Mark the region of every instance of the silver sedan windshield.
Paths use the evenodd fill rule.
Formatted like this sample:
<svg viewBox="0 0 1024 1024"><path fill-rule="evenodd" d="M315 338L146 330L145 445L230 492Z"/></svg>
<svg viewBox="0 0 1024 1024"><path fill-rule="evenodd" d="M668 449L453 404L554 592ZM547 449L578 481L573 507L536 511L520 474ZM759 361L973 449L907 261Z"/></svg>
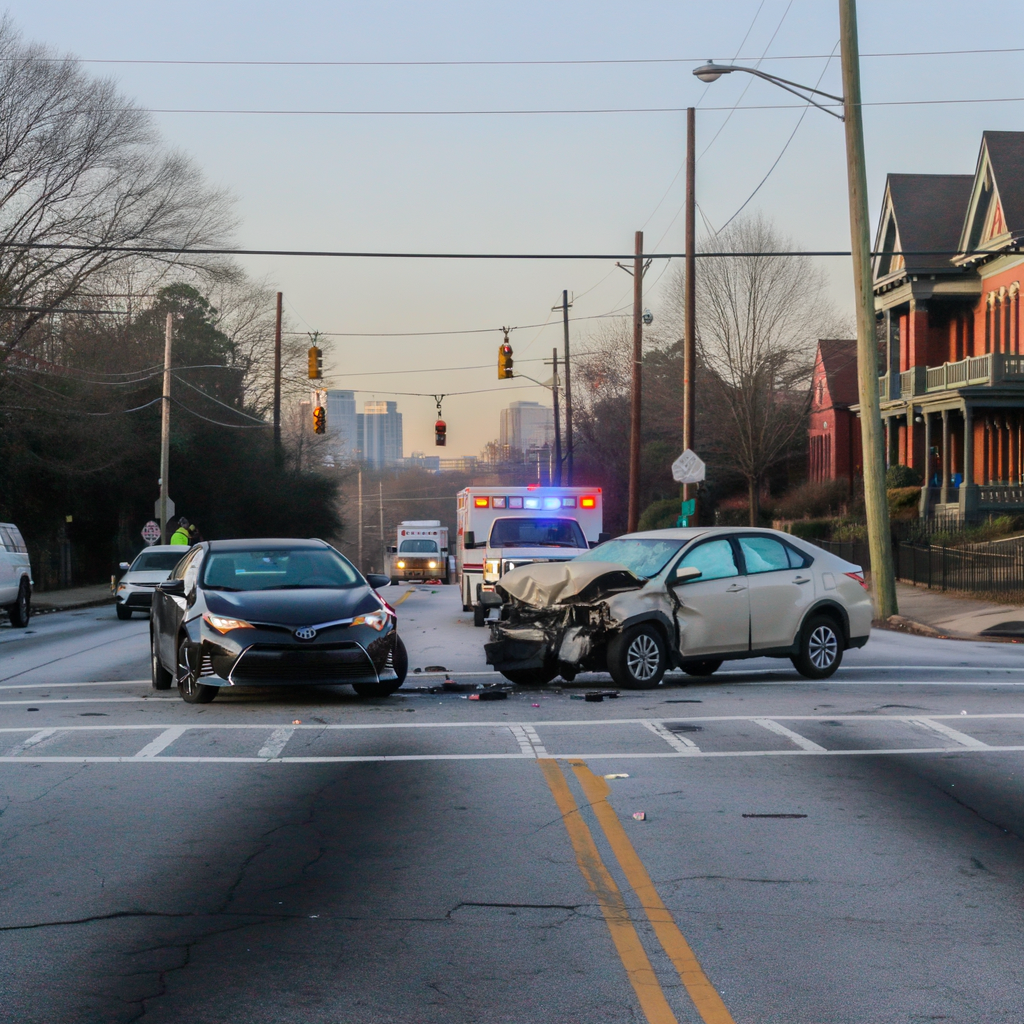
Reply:
<svg viewBox="0 0 1024 1024"><path fill-rule="evenodd" d="M616 563L624 566L640 578L649 579L662 571L671 559L685 544L685 540L665 539L635 539L621 538L608 541L577 557L576 561L599 561Z"/></svg>

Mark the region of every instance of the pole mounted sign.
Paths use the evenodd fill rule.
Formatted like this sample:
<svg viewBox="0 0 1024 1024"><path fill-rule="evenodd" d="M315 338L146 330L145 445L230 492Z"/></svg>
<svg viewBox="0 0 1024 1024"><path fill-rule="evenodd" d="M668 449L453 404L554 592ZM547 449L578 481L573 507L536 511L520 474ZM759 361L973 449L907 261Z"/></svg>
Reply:
<svg viewBox="0 0 1024 1024"><path fill-rule="evenodd" d="M687 449L671 465L673 480L683 484L699 483L705 479L706 471L705 463L691 450Z"/></svg>
<svg viewBox="0 0 1024 1024"><path fill-rule="evenodd" d="M147 545L153 545L161 538L161 532L159 523L151 520L146 523L141 532L141 534Z"/></svg>
<svg viewBox="0 0 1024 1024"><path fill-rule="evenodd" d="M167 496L166 503L166 512L168 520L174 517L175 513L175 504L171 498ZM161 501L158 499L155 503L155 517L159 520L161 512Z"/></svg>

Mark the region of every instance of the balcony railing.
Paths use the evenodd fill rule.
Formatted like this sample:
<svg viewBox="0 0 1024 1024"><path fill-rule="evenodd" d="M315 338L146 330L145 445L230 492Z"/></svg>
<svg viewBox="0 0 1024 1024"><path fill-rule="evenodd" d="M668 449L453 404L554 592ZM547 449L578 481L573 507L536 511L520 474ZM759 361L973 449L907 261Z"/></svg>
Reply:
<svg viewBox="0 0 1024 1024"><path fill-rule="evenodd" d="M914 397L930 393L956 389L968 386L991 385L1006 383L1024 383L1024 356L1001 353L992 353L977 357L971 357L955 362L949 362L937 367L915 367L896 375L884 375L879 378L879 394L882 401Z"/></svg>

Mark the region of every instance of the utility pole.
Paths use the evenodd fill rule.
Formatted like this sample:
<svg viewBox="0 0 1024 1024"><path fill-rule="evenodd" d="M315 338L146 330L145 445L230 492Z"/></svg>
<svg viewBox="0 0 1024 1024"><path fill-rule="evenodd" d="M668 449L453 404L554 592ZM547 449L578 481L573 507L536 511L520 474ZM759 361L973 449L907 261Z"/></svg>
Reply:
<svg viewBox="0 0 1024 1024"><path fill-rule="evenodd" d="M357 555L358 567L360 572L364 572L363 553L363 492L362 471L360 468L357 475L357 500L358 510Z"/></svg>
<svg viewBox="0 0 1024 1024"><path fill-rule="evenodd" d="M161 441L160 464L160 514L161 544L168 543L168 513L169 444L170 424L171 363L173 328L173 314L169 311L166 316L165 331L165 348L162 399Z"/></svg>
<svg viewBox="0 0 1024 1024"><path fill-rule="evenodd" d="M569 322L568 311L570 306L567 290L563 290L562 299L564 343L565 408L565 418L566 428L565 435L567 482L568 487L573 485L573 433L570 360Z"/></svg>
<svg viewBox="0 0 1024 1024"><path fill-rule="evenodd" d="M278 291L276 301L276 315L274 361L273 424L275 466L280 469L282 463L281 434L281 385L282 363L281 345L282 333L282 293Z"/></svg>
<svg viewBox="0 0 1024 1024"><path fill-rule="evenodd" d="M382 481L379 481L379 521L381 548L381 555L382 559L380 572L383 572L387 562L386 557L386 549L384 531L383 502L382 493Z"/></svg>
<svg viewBox="0 0 1024 1024"><path fill-rule="evenodd" d="M552 385L554 432L555 453L554 451L554 477L552 482L555 487L562 485L562 451L558 391L558 352L556 346L553 350L553 357L552 364L553 368Z"/></svg>
<svg viewBox="0 0 1024 1024"><path fill-rule="evenodd" d="M695 378L696 360L695 347L696 325L695 290L696 265L695 236L695 108L689 106L687 113L685 250L684 276L685 280L683 366L684 377L683 400L683 450L693 449L695 434ZM683 484L683 500L697 499L697 485ZM699 509L695 509L694 515L690 519L691 525L699 525Z"/></svg>
<svg viewBox="0 0 1024 1024"><path fill-rule="evenodd" d="M898 611L889 525L879 399L875 312L870 260L869 217L862 117L856 0L839 0L842 67L854 284L857 297L856 310L859 396L862 442L866 518L870 553L873 596L876 617L884 620Z"/></svg>
<svg viewBox="0 0 1024 1024"><path fill-rule="evenodd" d="M633 351L631 386L630 447L627 532L633 533L638 529L639 507L641 433L642 339L643 261L643 232L638 230L635 234L635 255L633 267Z"/></svg>

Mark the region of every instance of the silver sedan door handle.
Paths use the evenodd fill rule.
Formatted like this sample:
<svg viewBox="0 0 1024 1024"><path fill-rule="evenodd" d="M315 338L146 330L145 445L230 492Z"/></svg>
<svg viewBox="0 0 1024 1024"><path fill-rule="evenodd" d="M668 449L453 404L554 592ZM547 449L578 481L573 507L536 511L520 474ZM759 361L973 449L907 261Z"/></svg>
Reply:
<svg viewBox="0 0 1024 1024"><path fill-rule="evenodd" d="M740 592L746 590L746 586L737 584L734 584L727 588L727 593L731 593Z"/></svg>
<svg viewBox="0 0 1024 1024"><path fill-rule="evenodd" d="M809 578L801 577L797 577L792 581L796 584L803 584L811 581Z"/></svg>

